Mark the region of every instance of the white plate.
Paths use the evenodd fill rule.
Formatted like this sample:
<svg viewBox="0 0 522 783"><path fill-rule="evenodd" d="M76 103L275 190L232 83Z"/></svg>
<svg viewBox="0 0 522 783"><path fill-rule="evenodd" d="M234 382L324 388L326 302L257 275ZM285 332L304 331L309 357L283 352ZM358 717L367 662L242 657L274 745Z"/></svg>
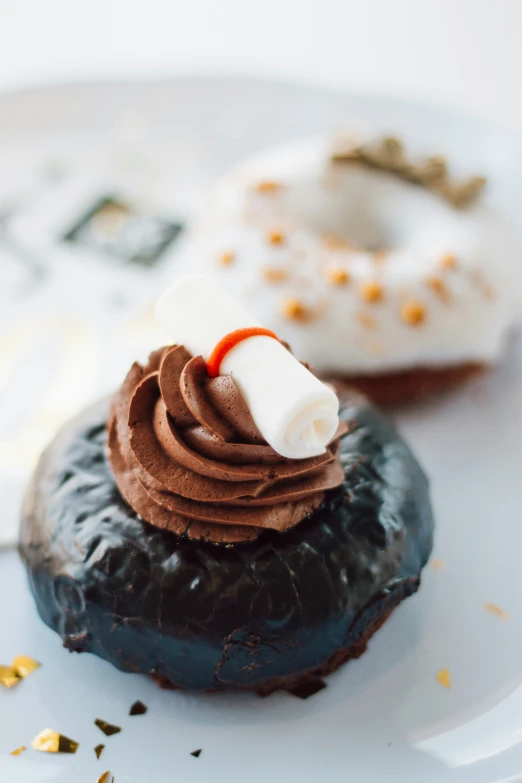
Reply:
<svg viewBox="0 0 522 783"><path fill-rule="evenodd" d="M0 661L7 664L15 654L31 654L44 666L14 691L0 691L0 781L8 783L93 782L109 768L119 783L232 783L298 780L364 783L512 783L522 779L522 601L520 555L522 548L522 341L515 341L503 366L452 396L396 414L399 423L431 477L437 524L435 566L427 567L421 593L404 603L374 638L367 653L329 679L329 687L305 703L281 693L264 700L248 696L195 696L161 691L143 677L122 674L90 655L69 655L37 617L15 552L0 551ZM3 97L0 103L0 208L21 204L11 229L18 243L53 272L46 286L17 300L5 296L1 311L3 335L15 324L35 323L20 365L1 394L0 449L3 503L0 542L13 541L18 498L38 442L63 415L117 381L133 353L141 353L158 338L140 310L175 270L176 253L168 252L164 264L147 274L109 263L99 264L89 252L55 241L76 204L116 186L132 198L147 193L146 207L174 218L185 218L197 207L205 184L231 163L262 146L353 123L406 136L414 146L447 153L466 170L483 171L491 178L490 198L514 220L520 217L520 164L516 141L476 120L436 108L386 99L353 97L300 86L250 81L197 79L155 84L64 87ZM35 379L34 367L45 353L45 367L59 366L61 340L71 325L49 326L49 317L64 314L78 320L71 351L91 364L76 366L81 378L53 408L44 400L47 377ZM15 759L7 754L49 726L81 742L76 756L47 756L30 750ZM53 196L38 172L52 163L69 171ZM33 409L39 409L38 426L20 450L20 429ZM123 726L122 733L106 739L92 723L97 716ZM146 716L127 717L130 704L139 697L150 708ZM43 349L33 343L34 329L52 333ZM10 463L1 439L18 444L17 459ZM437 683L437 671L450 668L451 690ZM496 604L510 615L505 620L485 610L484 603ZM71 315L72 292L85 289L83 300ZM98 762L92 748L101 741L107 748ZM189 753L202 747L199 759ZM99 303L106 295L113 305Z"/></svg>

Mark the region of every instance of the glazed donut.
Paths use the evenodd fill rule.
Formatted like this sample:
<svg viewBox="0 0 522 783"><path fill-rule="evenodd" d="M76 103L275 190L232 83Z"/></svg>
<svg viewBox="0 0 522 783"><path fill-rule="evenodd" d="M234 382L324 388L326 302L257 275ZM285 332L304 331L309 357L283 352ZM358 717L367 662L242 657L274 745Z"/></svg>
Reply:
<svg viewBox="0 0 522 783"><path fill-rule="evenodd" d="M186 257L243 301L260 321L290 343L297 354L324 375L346 379L382 402L392 401L454 382L499 359L520 307L520 262L518 246L502 216L478 197L485 181L478 177L457 185L449 179L443 158L431 158L416 167L407 161L398 141L386 139L372 156L363 145L335 155L326 138L301 141L261 154L228 174L219 185L189 242Z"/></svg>

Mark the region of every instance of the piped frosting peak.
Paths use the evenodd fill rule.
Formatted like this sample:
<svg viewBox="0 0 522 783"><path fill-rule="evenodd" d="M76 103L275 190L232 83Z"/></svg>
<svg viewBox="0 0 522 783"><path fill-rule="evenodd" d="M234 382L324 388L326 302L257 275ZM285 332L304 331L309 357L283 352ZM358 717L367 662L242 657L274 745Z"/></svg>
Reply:
<svg viewBox="0 0 522 783"><path fill-rule="evenodd" d="M306 459L292 459L281 456L266 442L253 421L251 414L231 375L208 378L205 362L201 356L194 357L182 346L170 346L154 352L145 366L134 364L114 399L109 424L109 456L117 486L125 499L143 519L154 525L177 533L218 542L244 541L257 537L263 530L270 529L282 532L296 525L321 505L325 492L342 484L343 470L337 456L339 440L346 427L341 423L323 454Z"/></svg>

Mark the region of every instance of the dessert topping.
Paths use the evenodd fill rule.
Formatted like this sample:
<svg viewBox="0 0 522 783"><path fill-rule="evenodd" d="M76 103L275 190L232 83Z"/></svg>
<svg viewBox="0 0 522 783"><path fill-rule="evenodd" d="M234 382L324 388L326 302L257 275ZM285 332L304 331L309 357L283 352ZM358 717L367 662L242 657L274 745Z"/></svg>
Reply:
<svg viewBox="0 0 522 783"><path fill-rule="evenodd" d="M262 270L263 277L267 282L272 283L280 283L285 281L288 279L289 275L287 270L280 267L269 266L265 266Z"/></svg>
<svg viewBox="0 0 522 783"><path fill-rule="evenodd" d="M355 314L358 321L363 328L371 330L376 328L376 322L374 317L369 313L365 311L359 311Z"/></svg>
<svg viewBox="0 0 522 783"><path fill-rule="evenodd" d="M437 672L436 676L437 682L447 689L449 690L451 687L451 679L450 672L448 668L443 668Z"/></svg>
<svg viewBox="0 0 522 783"><path fill-rule="evenodd" d="M451 253L447 253L442 256L439 263L442 268L450 269L455 268L457 263L456 256Z"/></svg>
<svg viewBox="0 0 522 783"><path fill-rule="evenodd" d="M121 728L115 725L113 725L101 719L96 719L94 722L97 727L107 736L111 736L121 732Z"/></svg>
<svg viewBox="0 0 522 783"><path fill-rule="evenodd" d="M422 304L412 298L411 300L407 301L402 308L401 313L402 318L408 325L413 327L421 325L426 320L426 309Z"/></svg>
<svg viewBox="0 0 522 783"><path fill-rule="evenodd" d="M376 303L381 301L383 297L383 292L381 284L376 281L366 281L361 284L359 289L362 299L370 303Z"/></svg>
<svg viewBox="0 0 522 783"><path fill-rule="evenodd" d="M394 137L385 137L377 141L361 144L350 138L339 137L334 142L332 153L332 162L359 163L389 172L403 179L425 187L436 193L457 208L464 208L470 205L480 196L487 182L486 178L479 176L472 176L460 182L450 178L446 159L439 155L431 156L417 161L407 158L402 142Z"/></svg>
<svg viewBox="0 0 522 783"><path fill-rule="evenodd" d="M259 193L271 195L276 193L282 189L282 185L277 182L268 180L264 180L257 183L255 187Z"/></svg>
<svg viewBox="0 0 522 783"><path fill-rule="evenodd" d="M234 262L236 257L234 252L230 251L223 251L218 257L219 263L223 266L231 266Z"/></svg>
<svg viewBox="0 0 522 783"><path fill-rule="evenodd" d="M14 687L20 683L21 679L18 674L15 668L11 666L0 665L0 684L6 688L10 688Z"/></svg>
<svg viewBox="0 0 522 783"><path fill-rule="evenodd" d="M257 334L247 339L243 339L226 352L219 364L219 373L232 375L235 383L249 410L255 424L268 444L283 457L294 459L305 459L322 454L338 428L339 402L333 390L322 383L270 334ZM204 277L190 277L175 283L160 299L157 310L158 320L177 344L182 344L195 357L201 356L208 362L216 350L220 351L228 339L227 335L259 325L239 303Z"/></svg>
<svg viewBox="0 0 522 783"><path fill-rule="evenodd" d="M347 285L350 281L350 276L348 272L341 267L333 266L328 266L325 270L326 277L331 284L337 287L343 287Z"/></svg>
<svg viewBox="0 0 522 783"><path fill-rule="evenodd" d="M323 243L325 248L334 251L354 251L354 246L346 240L336 235L328 234L323 237Z"/></svg>
<svg viewBox="0 0 522 783"><path fill-rule="evenodd" d="M75 754L79 746L79 743L51 729L45 729L32 740L31 744L34 749L41 752L52 753L60 753Z"/></svg>
<svg viewBox="0 0 522 783"><path fill-rule="evenodd" d="M224 336L214 348L207 362L207 374L209 378L215 378L219 376L221 365L227 354L235 347L245 340L258 336L266 336L278 340L277 336L273 331L259 327L245 327L247 328L238 329Z"/></svg>
<svg viewBox="0 0 522 783"><path fill-rule="evenodd" d="M0 684L7 688L12 688L19 684L21 680L27 677L38 668L42 665L28 656L18 656L13 659L11 666L0 665Z"/></svg>
<svg viewBox="0 0 522 783"><path fill-rule="evenodd" d="M132 716L142 715L146 713L148 709L144 703L139 700L130 707L129 715Z"/></svg>
<svg viewBox="0 0 522 783"><path fill-rule="evenodd" d="M303 322L306 322L310 320L312 316L310 309L300 300L294 297L290 297L283 300L281 304L281 311L282 315L291 320Z"/></svg>
<svg viewBox="0 0 522 783"><path fill-rule="evenodd" d="M31 674L41 666L39 662L29 656L21 655L15 657L13 660L12 665L21 679L25 678Z"/></svg>
<svg viewBox="0 0 522 783"><path fill-rule="evenodd" d="M135 364L115 397L109 422L109 455L116 483L123 497L145 521L171 531L218 542L244 541L257 537L264 528L283 531L299 523L320 505L326 491L342 485L344 471L337 457L341 437L347 426L338 420L338 397L298 362L274 336L257 335L235 345L221 358L218 377L209 377L206 364L222 335L240 328L259 328L253 319L232 300L218 294L212 284L192 280L170 290L157 307L161 323L181 342L190 344L195 356L182 344L154 351L145 367Z"/></svg>
<svg viewBox="0 0 522 783"><path fill-rule="evenodd" d="M268 235L268 242L274 245L279 245L285 243L285 234L280 231L271 231Z"/></svg>
<svg viewBox="0 0 522 783"><path fill-rule="evenodd" d="M445 282L439 277L434 276L426 279L426 284L442 301L447 302L450 300L450 294L447 286Z"/></svg>
<svg viewBox="0 0 522 783"><path fill-rule="evenodd" d="M500 607L492 603L485 602L483 606L484 606L484 610L492 614L501 619L505 620L509 619L509 614L504 610Z"/></svg>

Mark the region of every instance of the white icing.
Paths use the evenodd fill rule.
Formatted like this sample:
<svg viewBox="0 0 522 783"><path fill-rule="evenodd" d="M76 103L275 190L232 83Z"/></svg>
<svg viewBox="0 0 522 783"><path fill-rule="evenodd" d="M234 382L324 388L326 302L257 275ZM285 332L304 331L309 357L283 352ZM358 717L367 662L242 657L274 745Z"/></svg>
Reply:
<svg viewBox="0 0 522 783"><path fill-rule="evenodd" d="M522 284L519 248L503 218L484 202L459 211L431 192L390 175L358 164L329 164L327 141L314 140L293 144L259 156L230 173L219 185L206 213L188 245L189 262L212 275L251 310L260 321L290 343L295 354L318 369L346 374L375 373L419 367L449 366L472 361L488 363L497 360L520 309ZM361 297L361 285L375 281L382 287L382 300L370 304ZM412 326L401 313L410 301L420 305L425 315L423 322ZM324 235L339 236L361 249L355 252L325 247ZM288 299L299 300L310 320L293 319L283 312ZM349 276L348 284L336 287L329 277L331 270L344 270ZM282 186L272 192L260 192L255 186L261 182L273 182ZM456 257L455 268L443 268L440 260L449 253ZM372 249L390 248L385 260L376 261ZM264 278L273 270L288 277L278 283ZM269 232L282 232L285 240L279 244L269 242ZM428 281L433 277L442 282L443 291L435 291ZM233 263L222 264L222 253L234 253Z"/></svg>
<svg viewBox="0 0 522 783"><path fill-rule="evenodd" d="M269 445L283 457L301 459L317 456L324 453L326 445L331 441L338 427L339 402L333 390L321 382L311 373L276 339L266 336L255 336L244 340L228 352L221 363L221 374L231 374L250 411L255 424ZM195 276L178 280L163 294L158 303L156 313L158 321L176 343L182 344L195 356L201 355L207 361L219 341L229 333L241 328L261 325L241 305L207 278Z"/></svg>

